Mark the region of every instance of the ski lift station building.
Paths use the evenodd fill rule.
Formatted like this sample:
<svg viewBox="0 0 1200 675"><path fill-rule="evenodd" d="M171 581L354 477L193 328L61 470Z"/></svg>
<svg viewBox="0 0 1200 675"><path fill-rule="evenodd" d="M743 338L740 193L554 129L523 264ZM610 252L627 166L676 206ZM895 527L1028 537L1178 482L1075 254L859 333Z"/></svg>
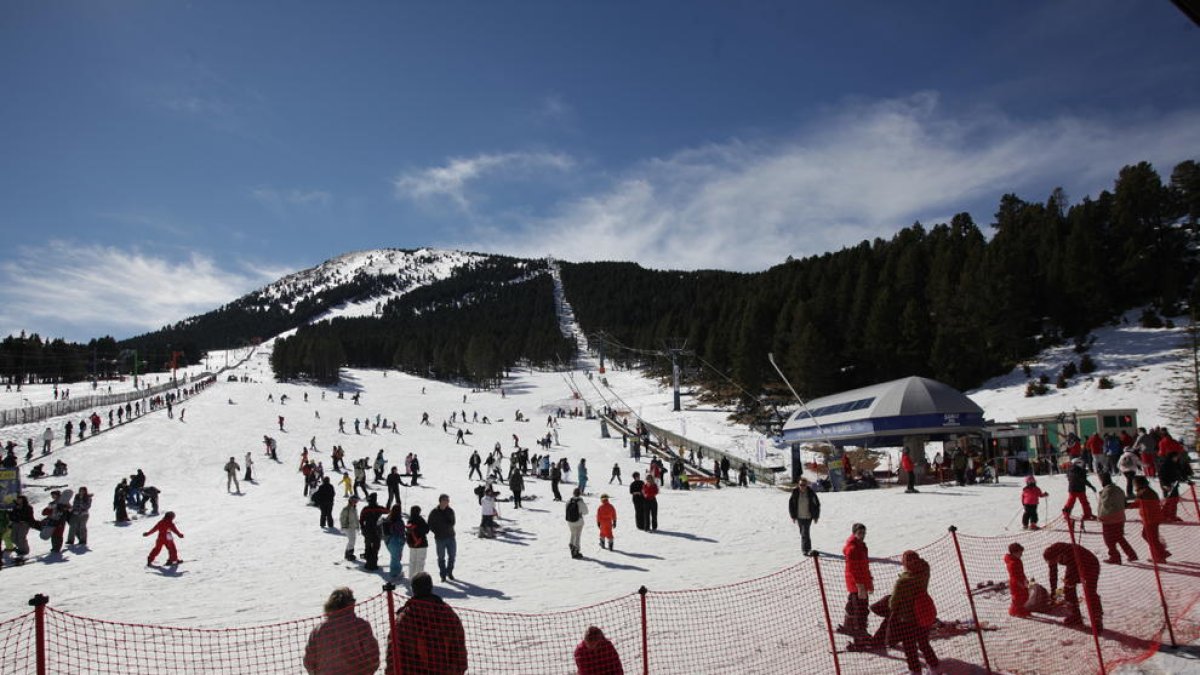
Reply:
<svg viewBox="0 0 1200 675"><path fill-rule="evenodd" d="M913 376L835 394L810 401L790 416L783 426L783 439L794 446L801 443L822 443L836 446L881 447L913 446L922 447L925 441L954 440L964 436L982 434L984 429L983 410L969 398L949 385L927 378Z"/></svg>

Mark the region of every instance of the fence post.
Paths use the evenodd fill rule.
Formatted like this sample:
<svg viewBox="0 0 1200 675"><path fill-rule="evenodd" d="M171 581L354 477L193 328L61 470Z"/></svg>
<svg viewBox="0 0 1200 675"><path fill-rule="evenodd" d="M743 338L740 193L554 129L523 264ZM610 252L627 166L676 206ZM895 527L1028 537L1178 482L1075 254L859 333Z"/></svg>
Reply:
<svg viewBox="0 0 1200 675"><path fill-rule="evenodd" d="M809 553L813 561L821 597L824 613L830 644L831 652L836 675L840 675L840 661L831 621L831 617L825 588L819 560L821 555L818 551L814 550Z"/></svg>
<svg viewBox="0 0 1200 675"><path fill-rule="evenodd" d="M48 596L37 594L27 603L35 608L35 637L36 659L36 669L38 675L47 675L45 632L45 607L49 600Z"/></svg>
<svg viewBox="0 0 1200 675"><path fill-rule="evenodd" d="M1091 604L1087 602L1087 595L1085 590L1083 602L1087 609L1096 652L1100 667L1100 675L1106 675L1106 668L1095 622L1095 617L1092 612ZM1075 519L1064 511L1064 517L1068 523L1068 530L1072 546L1072 551L1080 579L1080 586L1084 586L1082 577L1083 569L1082 562L1079 556L1079 547L1077 543L1073 524ZM1083 533L1083 523L1081 519L1080 524L1081 528L1080 532Z"/></svg>
<svg viewBox="0 0 1200 675"><path fill-rule="evenodd" d="M399 639L396 630L396 616L394 598L395 585L389 582L384 584L383 589L386 593L389 632L387 637L388 643L388 652L394 667L395 672L388 675L398 675L400 666L399 649Z"/></svg>
<svg viewBox="0 0 1200 675"><path fill-rule="evenodd" d="M960 545L957 535L957 529L955 525L949 527L959 564L966 593L970 608L986 671L991 674L990 660L986 648L975 604Z"/></svg>
<svg viewBox="0 0 1200 675"><path fill-rule="evenodd" d="M1178 647L1172 625L1168 610L1168 606L1161 580L1159 564L1155 556L1150 555L1154 571L1156 582L1164 617L1171 642L1171 647Z"/></svg>
<svg viewBox="0 0 1200 675"><path fill-rule="evenodd" d="M641 618L642 655L643 671L643 675L649 675L648 646L647 597L648 590L645 586L641 586L638 591L640 596Z"/></svg>
<svg viewBox="0 0 1200 675"><path fill-rule="evenodd" d="M1197 515L1198 521L1200 521L1200 501L1197 500L1197 495L1196 490L1194 482L1190 487L1191 494L1196 511Z"/></svg>

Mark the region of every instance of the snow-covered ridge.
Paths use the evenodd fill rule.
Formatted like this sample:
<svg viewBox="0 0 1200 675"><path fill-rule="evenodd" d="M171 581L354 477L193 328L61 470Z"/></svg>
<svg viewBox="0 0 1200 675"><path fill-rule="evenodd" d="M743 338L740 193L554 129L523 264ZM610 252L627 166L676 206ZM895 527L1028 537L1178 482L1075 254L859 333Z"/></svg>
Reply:
<svg viewBox="0 0 1200 675"><path fill-rule="evenodd" d="M264 308L279 302L286 310L291 310L299 303L320 293L365 277L387 278L394 279L388 292L346 304L322 317L369 315L393 297L400 295L420 285L447 278L459 267L484 258L482 255L455 251L423 248L414 250L392 249L380 249L347 253L331 259L317 266L288 275L253 294Z"/></svg>

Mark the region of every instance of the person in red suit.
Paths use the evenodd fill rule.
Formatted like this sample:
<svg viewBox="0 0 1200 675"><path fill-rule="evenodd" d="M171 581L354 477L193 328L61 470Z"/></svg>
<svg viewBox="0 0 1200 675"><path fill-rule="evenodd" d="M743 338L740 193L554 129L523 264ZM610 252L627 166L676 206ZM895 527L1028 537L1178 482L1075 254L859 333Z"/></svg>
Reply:
<svg viewBox="0 0 1200 675"><path fill-rule="evenodd" d="M845 563L845 578L848 594L845 617L842 625L837 628L837 632L850 636L858 643L869 641L871 636L867 629L869 609L868 597L873 590L873 579L869 568L868 549L865 543L866 526L861 523L853 523L851 536L846 540L843 551Z"/></svg>
<svg viewBox="0 0 1200 675"><path fill-rule="evenodd" d="M1026 608L1029 596L1028 581L1024 569L1022 558L1024 547L1019 543L1013 542L1008 549L1008 553L1004 556L1004 560L1008 574L1008 580L1011 602L1008 612L1010 616L1019 617L1026 617L1031 614Z"/></svg>
<svg viewBox="0 0 1200 675"><path fill-rule="evenodd" d="M174 541L174 535L184 539L184 535L177 529L174 520L176 514L172 511L167 511L156 525L142 535L147 537L157 532L157 537L154 547L147 558L147 565L153 565L155 559L165 545L168 553L167 565L177 564L181 562Z"/></svg>
<svg viewBox="0 0 1200 675"><path fill-rule="evenodd" d="M605 636L602 630L595 626L590 626L586 631L583 639L577 646L574 652L574 657L579 675L623 675L624 671L618 653L613 645Z"/></svg>

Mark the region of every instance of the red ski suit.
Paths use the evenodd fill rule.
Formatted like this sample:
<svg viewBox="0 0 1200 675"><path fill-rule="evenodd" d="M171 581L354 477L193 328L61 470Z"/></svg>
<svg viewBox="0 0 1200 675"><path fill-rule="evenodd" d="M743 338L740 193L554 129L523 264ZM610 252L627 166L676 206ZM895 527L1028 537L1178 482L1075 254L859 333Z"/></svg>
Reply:
<svg viewBox="0 0 1200 675"><path fill-rule="evenodd" d="M148 557L148 562L152 563L165 545L169 561L178 561L178 555L173 536L185 537L176 527L173 519L164 518L142 536L149 536L157 531L157 538L154 547Z"/></svg>

